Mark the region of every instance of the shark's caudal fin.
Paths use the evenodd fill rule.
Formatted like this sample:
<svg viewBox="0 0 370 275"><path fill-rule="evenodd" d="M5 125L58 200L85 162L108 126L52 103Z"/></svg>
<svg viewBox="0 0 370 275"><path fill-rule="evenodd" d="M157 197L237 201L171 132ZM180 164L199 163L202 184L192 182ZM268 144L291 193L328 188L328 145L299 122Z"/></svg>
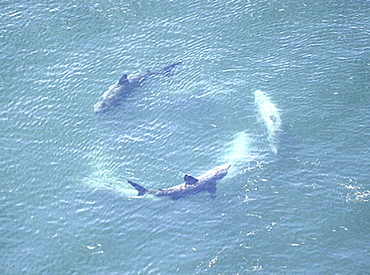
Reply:
<svg viewBox="0 0 370 275"><path fill-rule="evenodd" d="M159 71L159 73L164 75L166 76L170 76L172 69L176 66L182 63L180 62L176 62L178 63L174 63L163 68L163 69Z"/></svg>
<svg viewBox="0 0 370 275"><path fill-rule="evenodd" d="M131 181L128 181L128 183L130 183L138 192L138 196L142 196L148 192L148 190L147 189L143 187L138 184L135 183Z"/></svg>

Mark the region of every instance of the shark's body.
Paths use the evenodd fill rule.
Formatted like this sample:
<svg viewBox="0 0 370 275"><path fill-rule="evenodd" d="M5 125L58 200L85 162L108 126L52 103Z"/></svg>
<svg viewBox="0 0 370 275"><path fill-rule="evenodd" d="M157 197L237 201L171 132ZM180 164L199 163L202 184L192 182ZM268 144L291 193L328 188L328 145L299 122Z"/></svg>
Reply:
<svg viewBox="0 0 370 275"><path fill-rule="evenodd" d="M157 71L150 71L142 72L127 76L126 74L122 76L120 80L115 84L109 87L109 89L102 95L102 99L94 105L94 113L103 113L113 108L120 103L121 100L126 96L135 88L140 86L144 80L154 75L162 74L167 76L176 65L180 64L180 62L177 62Z"/></svg>
<svg viewBox="0 0 370 275"><path fill-rule="evenodd" d="M135 183L128 181L138 192L138 196L142 196L146 194L149 194L157 196L168 196L174 200L191 195L196 194L202 191L208 191L214 199L216 195L216 185L218 181L227 175L227 172L231 165L227 164L221 166L218 166L210 170L196 178L189 175L184 175L184 183L165 189L149 190Z"/></svg>
<svg viewBox="0 0 370 275"><path fill-rule="evenodd" d="M266 126L268 134L268 139L270 143L270 147L276 155L278 151L278 133L281 132L281 120L279 110L275 105L265 93L259 90L255 91L255 104L258 106L259 112Z"/></svg>

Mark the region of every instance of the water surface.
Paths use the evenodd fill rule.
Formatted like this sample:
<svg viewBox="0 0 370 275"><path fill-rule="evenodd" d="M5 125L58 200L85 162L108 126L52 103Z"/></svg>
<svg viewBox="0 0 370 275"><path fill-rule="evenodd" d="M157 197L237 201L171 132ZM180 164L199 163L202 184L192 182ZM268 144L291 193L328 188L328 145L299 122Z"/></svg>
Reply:
<svg viewBox="0 0 370 275"><path fill-rule="evenodd" d="M1 92L0 111L1 179L0 268L1 274L239 274L257 272L264 273L365 274L369 269L369 210L370 102L369 5L367 1L325 1L308 3L301 1L98 1L3 2L1 6L0 27ZM150 188L164 188L181 183L185 172L195 176L227 161L233 164L230 174L219 182L216 200L212 200L207 193L175 201L164 198L135 198L136 193L126 180L132 180ZM177 61L182 62L171 77L156 77L147 81L113 110L104 114L94 114L93 107L103 92L125 73L160 68ZM281 123L276 154L272 151L267 129L254 102L255 90L262 90L279 110Z"/></svg>

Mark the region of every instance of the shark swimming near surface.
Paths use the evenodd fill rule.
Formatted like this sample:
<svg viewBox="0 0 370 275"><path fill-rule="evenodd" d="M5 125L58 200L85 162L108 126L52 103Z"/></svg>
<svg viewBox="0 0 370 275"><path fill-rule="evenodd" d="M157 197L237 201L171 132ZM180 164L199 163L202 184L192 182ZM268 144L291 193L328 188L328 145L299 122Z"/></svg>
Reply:
<svg viewBox="0 0 370 275"><path fill-rule="evenodd" d="M260 115L264 122L267 129L268 139L270 143L271 150L277 155L278 149L278 135L281 131L281 121L279 109L276 106L271 100L263 91L257 90L255 93L255 103L258 108Z"/></svg>
<svg viewBox="0 0 370 275"><path fill-rule="evenodd" d="M138 196L142 196L146 194L150 194L156 196L168 196L173 200L177 200L180 198L196 194L203 191L208 191L213 199L215 198L217 189L216 186L217 182L227 175L228 170L231 166L230 164L226 164L221 166L218 166L195 178L187 174L184 177L184 183L165 189L148 190L142 186L131 181L127 181L138 191Z"/></svg>
<svg viewBox="0 0 370 275"><path fill-rule="evenodd" d="M126 74L122 76L120 80L109 88L102 96L101 100L94 105L94 113L103 113L107 111L112 109L121 102L122 99L126 96L135 88L140 86L144 80L154 75L161 75L169 76L173 68L182 62L177 62L163 68L163 69L155 71L149 71L141 72L127 76Z"/></svg>

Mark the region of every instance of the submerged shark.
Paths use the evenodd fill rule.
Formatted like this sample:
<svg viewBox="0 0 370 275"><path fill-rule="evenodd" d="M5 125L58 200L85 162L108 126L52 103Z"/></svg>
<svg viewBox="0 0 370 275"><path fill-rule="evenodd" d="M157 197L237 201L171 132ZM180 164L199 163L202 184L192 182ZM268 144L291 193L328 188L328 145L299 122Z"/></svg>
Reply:
<svg viewBox="0 0 370 275"><path fill-rule="evenodd" d="M175 66L180 64L182 62L178 62L167 66L160 70L156 71L151 71L141 72L127 76L126 74L122 76L120 80L115 84L109 87L109 89L102 95L102 99L94 105L94 113L103 113L109 110L118 105L121 100L135 88L140 86L144 80L154 75L162 74L166 76L170 75L171 71Z"/></svg>
<svg viewBox="0 0 370 275"><path fill-rule="evenodd" d="M173 200L177 200L182 197L185 197L191 195L196 194L202 191L208 191L213 199L216 195L216 185L219 180L226 176L231 164L226 164L221 166L218 166L210 170L196 178L191 176L187 174L184 177L184 183L177 185L167 189L148 190L142 186L131 181L127 181L138 191L138 196L142 196L146 194L149 194L157 196L169 196Z"/></svg>
<svg viewBox="0 0 370 275"><path fill-rule="evenodd" d="M271 149L277 155L278 147L278 135L281 130L281 120L279 110L276 106L271 100L263 91L257 90L255 93L255 103L259 110L259 112L266 126Z"/></svg>

